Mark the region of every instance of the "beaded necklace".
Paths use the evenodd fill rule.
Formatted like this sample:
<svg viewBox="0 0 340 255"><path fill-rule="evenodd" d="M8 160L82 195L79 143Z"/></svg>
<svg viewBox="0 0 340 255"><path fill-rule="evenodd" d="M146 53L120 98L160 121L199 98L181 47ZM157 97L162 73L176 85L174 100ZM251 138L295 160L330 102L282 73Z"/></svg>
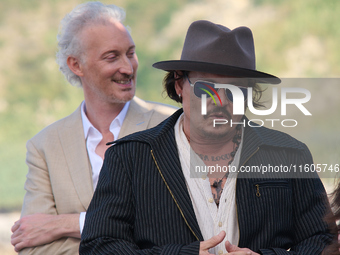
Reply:
<svg viewBox="0 0 340 255"><path fill-rule="evenodd" d="M236 127L236 131L235 135L232 140L234 144L233 146L233 150L230 155L231 155L231 158L229 162L228 161L228 166L231 164L234 159L234 158L239 147L242 135L242 132L240 124L239 123ZM214 195L214 199L218 207L219 203L222 191L223 191L222 184L224 179L227 179L229 172L227 172L223 177L219 178L215 178L212 182L211 186L216 189L216 194L217 192L216 198Z"/></svg>

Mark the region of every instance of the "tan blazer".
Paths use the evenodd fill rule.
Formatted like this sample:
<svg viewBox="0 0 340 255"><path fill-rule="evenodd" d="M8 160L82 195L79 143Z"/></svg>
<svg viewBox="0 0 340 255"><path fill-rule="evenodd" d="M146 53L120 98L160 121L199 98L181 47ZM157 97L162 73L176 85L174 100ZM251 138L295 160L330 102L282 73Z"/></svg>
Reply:
<svg viewBox="0 0 340 255"><path fill-rule="evenodd" d="M61 214L70 214L83 212L87 210L93 194L92 173L91 166L87 152L84 136L80 105L75 112L65 118L58 121L47 127L27 142L27 153L26 162L29 168L25 185L26 194L24 200L22 211L22 216L36 213ZM119 138L135 132L147 129L155 126L174 112L177 108L157 103L146 102L136 97L134 97L130 104L127 114L120 131ZM33 248L24 249L20 254L51 254L55 255L60 254L78 254L78 251L80 239L72 238L64 238L50 244Z"/></svg>

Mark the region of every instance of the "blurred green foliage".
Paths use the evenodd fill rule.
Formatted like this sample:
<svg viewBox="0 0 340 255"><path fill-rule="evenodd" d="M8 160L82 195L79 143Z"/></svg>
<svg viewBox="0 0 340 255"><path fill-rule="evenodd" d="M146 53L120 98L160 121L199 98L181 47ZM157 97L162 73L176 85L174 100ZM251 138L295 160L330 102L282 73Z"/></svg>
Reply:
<svg viewBox="0 0 340 255"><path fill-rule="evenodd" d="M126 10L127 16L125 24L129 26L137 47L139 62L137 95L146 100L159 101L176 105L169 100L161 96L162 90L161 84L164 72L150 68L154 62L169 59L179 59L187 25L195 19L202 18L213 20L221 14L226 20L224 24L229 27L226 13L231 11L228 3L234 2L235 13L241 7L246 9L248 14L259 12L264 8L268 8L274 13L267 21L256 20L250 21L248 25L253 30L255 39L258 69L278 75L304 77L338 77L340 73L340 56L338 46L340 42L340 31L337 26L340 22L340 0L296 0L292 1L274 0L225 1L215 0L115 0L117 1L102 1L108 4L117 4ZM46 126L74 111L83 98L81 89L75 88L68 84L58 69L55 59L57 47L56 37L60 20L75 6L84 1L76 0L47 0L43 1L33 0L0 0L0 166L0 211L20 209L24 193L24 185L27 168L25 164L26 141ZM206 7L218 2L213 14L209 14ZM164 30L170 27L167 37L160 41L164 36ZM176 25L177 18L181 16L180 25ZM178 36L177 31L183 31ZM313 51L307 51L310 46Z"/></svg>

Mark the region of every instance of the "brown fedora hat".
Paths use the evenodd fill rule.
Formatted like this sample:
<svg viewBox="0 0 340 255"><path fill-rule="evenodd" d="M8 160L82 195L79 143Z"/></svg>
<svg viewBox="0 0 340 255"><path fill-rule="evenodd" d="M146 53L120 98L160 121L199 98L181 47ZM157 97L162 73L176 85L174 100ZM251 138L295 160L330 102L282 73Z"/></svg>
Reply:
<svg viewBox="0 0 340 255"><path fill-rule="evenodd" d="M259 82L265 83L276 84L282 82L278 77L262 72L256 70L254 42L251 30L246 27L239 27L233 30L221 25L215 24L211 22L203 20L199 20L192 23L189 28L187 33L182 52L181 59L177 60L162 61L153 64L153 67L167 71L179 70L204 72L230 76L251 78Z"/></svg>

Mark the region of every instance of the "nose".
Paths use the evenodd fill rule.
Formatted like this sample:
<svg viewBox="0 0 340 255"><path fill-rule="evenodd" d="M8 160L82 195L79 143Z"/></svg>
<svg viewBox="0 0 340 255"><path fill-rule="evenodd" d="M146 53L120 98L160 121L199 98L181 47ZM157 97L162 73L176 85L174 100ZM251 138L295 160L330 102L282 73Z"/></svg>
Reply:
<svg viewBox="0 0 340 255"><path fill-rule="evenodd" d="M132 60L126 56L125 56L121 58L121 65L119 71L119 72L123 74L132 75L134 72L134 70L132 62L131 62Z"/></svg>

